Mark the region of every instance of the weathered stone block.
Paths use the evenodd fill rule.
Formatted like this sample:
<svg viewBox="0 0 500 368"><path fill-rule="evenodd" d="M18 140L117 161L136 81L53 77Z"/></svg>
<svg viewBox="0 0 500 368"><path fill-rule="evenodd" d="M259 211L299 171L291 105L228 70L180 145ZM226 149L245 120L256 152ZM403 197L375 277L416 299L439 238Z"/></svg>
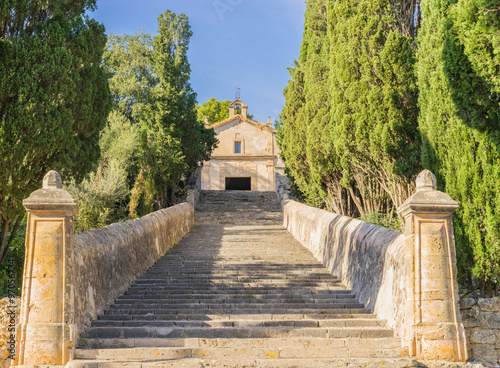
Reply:
<svg viewBox="0 0 500 368"><path fill-rule="evenodd" d="M479 312L473 308L474 309L466 310L462 310L461 312L462 320L464 327L468 328L479 327L483 325L483 324L479 316Z"/></svg>
<svg viewBox="0 0 500 368"><path fill-rule="evenodd" d="M496 343L497 339L497 337L495 331L489 330L484 330L480 329L472 333L470 337L470 341L475 344L488 344L492 345Z"/></svg>
<svg viewBox="0 0 500 368"><path fill-rule="evenodd" d="M489 362L495 362L499 359L499 354L497 350L495 350L492 346L485 344L482 344L478 345L473 345L472 347L473 357L476 358L482 359Z"/></svg>
<svg viewBox="0 0 500 368"><path fill-rule="evenodd" d="M457 352L457 340L429 340L423 339L419 341L421 345L421 350L419 355L419 359L423 360L436 361L434 360L452 361L456 360Z"/></svg>
<svg viewBox="0 0 500 368"><path fill-rule="evenodd" d="M479 307L480 310L484 312L500 312L500 298L480 298L477 303Z"/></svg>
<svg viewBox="0 0 500 368"><path fill-rule="evenodd" d="M499 330L500 333L500 313L496 312L484 312L482 315L483 319L486 323L486 327L490 329Z"/></svg>
<svg viewBox="0 0 500 368"><path fill-rule="evenodd" d="M461 298L459 303L460 309L469 309L473 307L473 306L477 304L476 300L473 298Z"/></svg>

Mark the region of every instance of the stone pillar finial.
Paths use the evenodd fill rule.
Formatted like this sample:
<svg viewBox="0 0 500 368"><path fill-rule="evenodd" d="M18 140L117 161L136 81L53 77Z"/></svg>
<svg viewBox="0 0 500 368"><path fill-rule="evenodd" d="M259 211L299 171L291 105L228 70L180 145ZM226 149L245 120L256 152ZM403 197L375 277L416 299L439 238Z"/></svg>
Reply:
<svg viewBox="0 0 500 368"><path fill-rule="evenodd" d="M23 203L28 212L26 243L26 252L22 294L21 313L16 335L17 343L15 365L26 366L62 366L72 359L75 342L74 313L74 241L73 218L77 205L69 193L62 189L61 176L55 171L50 171L43 179L43 187L30 195Z"/></svg>
<svg viewBox="0 0 500 368"><path fill-rule="evenodd" d="M454 238L452 215L459 205L447 194L436 190L436 178L432 172L425 170L417 176L417 191L397 210L404 219L405 251L405 274L407 289L405 316L406 331L403 338L404 344L408 347L411 356L423 360L465 361L467 357L465 333L461 321L458 304L458 292L455 243Z"/></svg>
<svg viewBox="0 0 500 368"><path fill-rule="evenodd" d="M435 176L431 171L427 170L423 170L417 177L416 182L416 187L417 191L425 191L436 190L437 186L437 181Z"/></svg>
<svg viewBox="0 0 500 368"><path fill-rule="evenodd" d="M62 189L62 180L60 175L57 171L53 170L51 170L44 176L43 181L43 189Z"/></svg>

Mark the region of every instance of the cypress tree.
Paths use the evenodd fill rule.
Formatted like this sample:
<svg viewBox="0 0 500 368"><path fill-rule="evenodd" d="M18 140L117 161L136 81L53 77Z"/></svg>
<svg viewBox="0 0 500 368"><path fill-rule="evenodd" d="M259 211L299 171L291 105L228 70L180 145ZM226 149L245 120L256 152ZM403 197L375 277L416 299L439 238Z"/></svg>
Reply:
<svg viewBox="0 0 500 368"><path fill-rule="evenodd" d="M420 92L419 102L421 107L419 121L423 142L422 155L423 165L433 171L438 176L438 186L461 204L454 217L454 224L460 281L470 287L472 278L478 281L483 295L490 295L500 274L500 193L497 188L500 177L500 159L498 139L499 129L498 79L500 62L495 47L500 42L498 13L488 11L488 2L478 0L468 1L430 0L423 3L423 22L418 38L419 49L417 69Z"/></svg>
<svg viewBox="0 0 500 368"><path fill-rule="evenodd" d="M329 120L330 107L328 77L329 67L328 63L329 47L327 35L327 0L312 0L307 2L304 27L304 33L299 58L294 67L289 69L291 78L284 92L286 103L282 111L278 137L283 157L286 163L287 170L293 182L301 191L308 202L314 205L326 205L337 212L346 214L345 207L340 204L341 200L331 194L331 187L339 183L339 178L335 169L336 164L335 157L331 152L332 146L322 132Z"/></svg>
<svg viewBox="0 0 500 368"><path fill-rule="evenodd" d="M396 19L389 0L352 0L331 3L328 17L330 46L330 84L332 110L328 136L340 158L344 186L352 185L352 181L356 182L357 192L350 191L361 215L383 210L392 211L412 193L412 188L409 184L419 169L419 143L417 129L417 91L413 67L413 52L411 46L411 39L398 32Z"/></svg>
<svg viewBox="0 0 500 368"><path fill-rule="evenodd" d="M196 101L196 94L192 89L190 83L190 67L187 57L189 41L192 34L187 17L183 14L177 15L168 10L158 17L158 35L154 37L153 42L154 47L152 57L154 71L159 81L154 90L154 102L152 110L152 117L148 123L148 137L144 144L149 158L147 162L148 174L153 180L158 198L159 207L166 207L170 202L170 195L173 189L177 187L183 175L188 175L197 168L200 161L209 160L211 152L217 141L213 130L205 128L203 122L197 120Z"/></svg>
<svg viewBox="0 0 500 368"><path fill-rule="evenodd" d="M329 81L329 58L330 50L329 45L327 17L327 1L322 0L308 1L304 40L301 51L305 60L304 69L304 95L305 99L304 112L304 118L308 123L306 133L306 155L311 177L307 192L309 202L315 205L320 205L326 202L329 203L327 194L332 181L338 181L337 172L337 157L325 129L330 119L330 111L331 105L328 81ZM332 204L334 208L339 208L336 200Z"/></svg>
<svg viewBox="0 0 500 368"><path fill-rule="evenodd" d="M294 61L294 68L288 68L290 75L290 79L284 91L285 105L280 115L280 120L277 127L278 131L278 143L281 151L281 155L285 162L287 173L293 183L307 196L307 190L310 180L310 171L306 156L306 140L307 122L304 115L305 96L304 95L304 66L307 60L304 50L306 42L306 31L311 3L308 2L305 16L304 31L304 37L301 48L299 60Z"/></svg>

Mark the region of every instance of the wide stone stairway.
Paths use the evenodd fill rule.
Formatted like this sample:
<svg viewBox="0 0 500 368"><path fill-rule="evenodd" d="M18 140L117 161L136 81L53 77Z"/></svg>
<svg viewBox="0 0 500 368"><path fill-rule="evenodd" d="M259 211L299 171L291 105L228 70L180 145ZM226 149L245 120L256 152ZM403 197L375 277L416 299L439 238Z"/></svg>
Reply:
<svg viewBox="0 0 500 368"><path fill-rule="evenodd" d="M100 316L91 325L80 339L73 366L102 367L305 367L315 368L332 367L415 367L417 362L405 357L406 353L385 323L370 312L298 242L282 227L281 210L274 193L234 192L202 192L197 208L195 227L189 234L142 276Z"/></svg>

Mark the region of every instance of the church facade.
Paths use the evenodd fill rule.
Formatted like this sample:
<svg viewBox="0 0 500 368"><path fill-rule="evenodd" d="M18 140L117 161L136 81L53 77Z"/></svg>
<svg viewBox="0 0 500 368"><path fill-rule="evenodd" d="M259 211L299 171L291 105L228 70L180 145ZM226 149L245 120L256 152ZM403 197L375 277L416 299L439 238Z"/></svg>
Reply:
<svg viewBox="0 0 500 368"><path fill-rule="evenodd" d="M238 99L229 106L229 118L208 127L214 129L219 142L218 147L213 151L210 161L204 162L201 175L201 190L240 190L263 191L275 191L275 170L283 167L276 141L276 130L272 128L272 124L269 117L267 124L256 121L247 117L248 106Z"/></svg>

